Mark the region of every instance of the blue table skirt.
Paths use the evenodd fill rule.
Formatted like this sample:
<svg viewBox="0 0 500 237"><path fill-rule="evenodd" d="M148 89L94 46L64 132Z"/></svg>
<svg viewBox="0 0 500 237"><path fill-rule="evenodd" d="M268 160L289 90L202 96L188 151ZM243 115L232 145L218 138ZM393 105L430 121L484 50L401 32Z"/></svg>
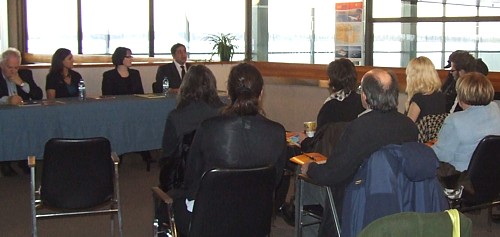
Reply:
<svg viewBox="0 0 500 237"><path fill-rule="evenodd" d="M51 138L73 138L96 137L101 136L110 139L112 150L120 154L130 152L157 149L161 148L162 137L167 116L170 111L174 109L176 104L175 95L171 95L167 98L144 98L131 95L125 96L116 96L104 98L89 98L83 102L75 98L65 99L58 99L54 102L40 101L42 105L20 106L0 106L0 161L23 160L29 155L35 155L38 159L42 159L45 143Z"/></svg>

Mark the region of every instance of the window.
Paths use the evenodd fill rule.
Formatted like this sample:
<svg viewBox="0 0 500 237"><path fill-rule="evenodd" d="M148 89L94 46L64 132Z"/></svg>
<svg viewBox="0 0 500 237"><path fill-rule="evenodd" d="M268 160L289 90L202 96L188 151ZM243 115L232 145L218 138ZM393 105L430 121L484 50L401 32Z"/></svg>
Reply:
<svg viewBox="0 0 500 237"><path fill-rule="evenodd" d="M56 0L25 0L27 5L28 43L28 53L52 54L57 48L64 47L76 53L81 45L81 54L111 54L117 46L130 47L135 55L162 57L170 58L170 47L176 43L186 44L190 60L219 60L216 55L212 57L212 44L204 39L208 34L230 33L236 36L236 53L232 60L243 60L245 56L245 0L193 0L175 1L153 0L142 1L130 0L82 0L78 1ZM373 42L364 42L364 47L371 51L363 53L369 65L395 67L405 67L411 58L419 56L426 56L432 59L437 68L444 67L450 53L458 49L470 51L475 57L482 57L491 70L500 70L500 63L493 59L500 54L500 36L494 31L500 23L500 0L483 0L479 1L463 0L367 0L363 2L371 7L373 19L368 22L364 22L367 35L373 34ZM252 13L252 37L251 42L252 60L261 61L326 64L335 59L335 26L336 2L350 2L359 0L332 0L310 1L288 0L252 0ZM78 33L79 26L82 31L80 42ZM154 34L150 32L151 22L154 27ZM78 9L81 9L81 19L78 19Z"/></svg>
<svg viewBox="0 0 500 237"><path fill-rule="evenodd" d="M125 0L82 0L82 31L83 35L82 44L82 53L87 54L112 54L117 47L126 47L131 49L134 54L142 54L147 55L149 51L148 28L148 15L149 13L147 1Z"/></svg>
<svg viewBox="0 0 500 237"><path fill-rule="evenodd" d="M455 50L466 50L470 52L477 58L481 57L491 70L500 70L500 63L492 59L500 53L500 36L493 31L500 25L500 19L496 16L500 15L500 4L493 1L480 1L476 5L476 1L456 0L420 0L415 2L395 0L373 0L373 15L374 19L373 28L374 41L373 46L373 66L390 66L405 67L411 58L419 56L426 56L430 58L438 69L447 65L448 55ZM450 20L445 19L450 16Z"/></svg>
<svg viewBox="0 0 500 237"><path fill-rule="evenodd" d="M43 54L52 54L59 48L65 48L69 49L74 53L78 52L77 8L76 1L58 0L50 0L46 1L34 0L26 0L27 2L28 48L28 52Z"/></svg>

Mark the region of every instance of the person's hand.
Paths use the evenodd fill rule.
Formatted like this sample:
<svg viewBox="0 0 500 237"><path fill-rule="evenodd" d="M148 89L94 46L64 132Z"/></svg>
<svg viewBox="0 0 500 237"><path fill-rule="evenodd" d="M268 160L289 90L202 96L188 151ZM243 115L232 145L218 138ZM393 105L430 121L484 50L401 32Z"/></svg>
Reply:
<svg viewBox="0 0 500 237"><path fill-rule="evenodd" d="M171 93L175 94L179 93L179 88L175 88L174 90L174 88L170 88L168 92Z"/></svg>
<svg viewBox="0 0 500 237"><path fill-rule="evenodd" d="M307 175L308 168L311 162L311 161L304 163L301 167L301 173Z"/></svg>
<svg viewBox="0 0 500 237"><path fill-rule="evenodd" d="M23 103L23 99L18 95L13 95L8 98L7 102L12 105L19 105Z"/></svg>
<svg viewBox="0 0 500 237"><path fill-rule="evenodd" d="M14 83L19 86L23 83L23 81L17 72L9 77L7 77L8 80Z"/></svg>

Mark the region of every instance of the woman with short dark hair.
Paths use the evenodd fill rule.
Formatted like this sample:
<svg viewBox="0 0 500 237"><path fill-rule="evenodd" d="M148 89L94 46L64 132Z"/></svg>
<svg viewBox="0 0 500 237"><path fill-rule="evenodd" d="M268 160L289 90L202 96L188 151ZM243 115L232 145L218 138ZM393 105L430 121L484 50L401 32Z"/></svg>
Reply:
<svg viewBox="0 0 500 237"><path fill-rule="evenodd" d="M116 95L139 94L144 94L141 77L139 71L131 68L133 59L132 52L129 48L122 47L118 47L115 51L112 56L112 61L116 68L107 71L103 73L102 90L102 95Z"/></svg>

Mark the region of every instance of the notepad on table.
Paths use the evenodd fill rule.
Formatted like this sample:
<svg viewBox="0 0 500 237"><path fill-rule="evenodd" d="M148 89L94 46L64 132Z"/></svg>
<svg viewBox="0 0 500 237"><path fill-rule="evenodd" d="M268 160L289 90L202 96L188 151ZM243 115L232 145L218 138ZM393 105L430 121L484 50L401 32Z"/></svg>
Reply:
<svg viewBox="0 0 500 237"><path fill-rule="evenodd" d="M289 159L291 161L297 164L302 165L307 162L311 162L309 161L315 162L319 164L322 164L326 162L327 158L327 157L319 153L313 153L304 153L300 155L295 156Z"/></svg>
<svg viewBox="0 0 500 237"><path fill-rule="evenodd" d="M165 95L161 94L147 93L149 94L134 94L135 96L144 98L148 98L152 99L157 98L165 98Z"/></svg>

